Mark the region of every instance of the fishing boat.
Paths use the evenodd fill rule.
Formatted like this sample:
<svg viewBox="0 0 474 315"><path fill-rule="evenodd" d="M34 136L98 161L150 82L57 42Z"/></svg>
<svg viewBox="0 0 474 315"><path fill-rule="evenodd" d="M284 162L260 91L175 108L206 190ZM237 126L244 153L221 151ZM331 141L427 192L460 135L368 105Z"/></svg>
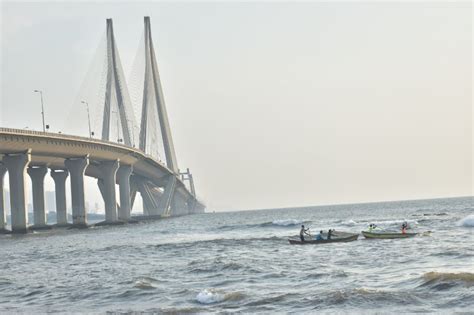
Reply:
<svg viewBox="0 0 474 315"><path fill-rule="evenodd" d="M305 241L301 241L300 239L292 238L288 239L289 243L293 245L314 245L330 243L347 242L349 242L354 241L358 239L359 234L356 234L344 232L335 232L332 235L331 239L327 240L327 234L323 234L324 239L320 240L309 239L305 239Z"/></svg>
<svg viewBox="0 0 474 315"><path fill-rule="evenodd" d="M417 235L419 233L408 233L388 232L375 232L363 231L361 232L364 237L368 239L389 239L408 238L413 237Z"/></svg>

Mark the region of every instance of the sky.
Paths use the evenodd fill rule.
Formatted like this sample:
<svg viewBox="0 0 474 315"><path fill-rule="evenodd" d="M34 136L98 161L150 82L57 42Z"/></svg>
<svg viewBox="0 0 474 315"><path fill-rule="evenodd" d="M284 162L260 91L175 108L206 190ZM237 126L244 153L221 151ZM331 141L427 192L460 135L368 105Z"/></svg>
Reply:
<svg viewBox="0 0 474 315"><path fill-rule="evenodd" d="M368 2L139 2L2 2L1 7L1 83L0 126L41 130L40 98L33 90L44 90L46 121L54 132L66 130L68 125L76 125L75 134L87 136L87 115L80 103L85 88L95 83L89 79L91 71L96 70L97 53L104 38L106 18L113 18L115 36L126 78L132 73L143 31L143 16L150 16L154 44L179 166L183 169L189 167L193 173L198 194L210 210L221 211L289 207L394 200L465 196L473 194L473 122L472 5L470 1ZM89 178L86 192L91 205L101 199L95 182ZM46 180L47 189L54 187L50 178ZM93 113L94 128L100 119Z"/></svg>

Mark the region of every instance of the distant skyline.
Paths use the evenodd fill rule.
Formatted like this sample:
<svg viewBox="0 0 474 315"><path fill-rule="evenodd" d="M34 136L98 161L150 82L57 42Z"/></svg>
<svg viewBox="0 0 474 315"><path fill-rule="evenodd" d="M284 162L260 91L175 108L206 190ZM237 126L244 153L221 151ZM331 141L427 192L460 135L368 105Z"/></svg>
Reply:
<svg viewBox="0 0 474 315"><path fill-rule="evenodd" d="M450 2L307 2L295 3L273 2L152 2L148 3L70 2L5 2L1 3L1 39L0 126L42 130L38 96L33 89L44 90L46 121L54 132L70 129L76 134L87 136L87 117L81 101L87 75L103 38L106 18L113 18L116 40L127 79L132 71L143 30L143 16L151 16L152 32L179 166L193 171L198 193L211 211L256 209L463 196L473 195L473 160L472 3L468 1ZM88 204L102 203L96 181L89 178L87 182ZM52 179L47 175L46 190L53 190ZM93 109L95 129L100 121ZM135 82L132 75L129 84L132 94Z"/></svg>

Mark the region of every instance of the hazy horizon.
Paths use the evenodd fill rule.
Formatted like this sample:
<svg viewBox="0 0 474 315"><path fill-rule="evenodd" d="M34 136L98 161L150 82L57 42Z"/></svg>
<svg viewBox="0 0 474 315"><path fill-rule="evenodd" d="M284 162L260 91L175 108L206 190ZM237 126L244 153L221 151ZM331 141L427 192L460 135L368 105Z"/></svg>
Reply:
<svg viewBox="0 0 474 315"><path fill-rule="evenodd" d="M198 194L211 211L250 210L473 196L472 90L472 2L305 2L301 3L233 2L198 3L192 2L109 3L15 2L3 1L1 5L1 85L0 126L41 130L39 99L33 89L42 89L45 94L45 115L53 133L70 127L78 135L87 135L86 113L80 103L84 82L105 31L105 19L113 17L115 35L126 77L130 77L143 30L143 16L151 16L152 32L179 166L193 171ZM87 179L87 197L90 204L102 201L95 180ZM53 190L53 180L47 175L46 190Z"/></svg>

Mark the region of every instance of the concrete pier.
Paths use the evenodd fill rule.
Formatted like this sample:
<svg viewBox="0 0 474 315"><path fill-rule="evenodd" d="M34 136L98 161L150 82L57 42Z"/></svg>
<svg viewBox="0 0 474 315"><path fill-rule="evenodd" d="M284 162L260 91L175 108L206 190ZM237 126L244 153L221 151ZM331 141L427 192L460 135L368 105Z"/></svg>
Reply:
<svg viewBox="0 0 474 315"><path fill-rule="evenodd" d="M45 166L33 167L35 166L31 166L26 170L31 179L32 184L33 204L34 223L33 228L46 228L46 213L45 208L44 185L44 179L47 172L47 167Z"/></svg>
<svg viewBox="0 0 474 315"><path fill-rule="evenodd" d="M72 207L73 225L80 226L87 226L87 219L85 209L85 201L84 182L84 178L85 170L89 163L89 158L86 156L82 158L73 158L65 160L65 165L71 175L71 191Z"/></svg>
<svg viewBox="0 0 474 315"><path fill-rule="evenodd" d="M175 176L170 175L168 178L168 181L164 189L162 197L160 199L158 208L161 215L164 216L169 216L171 211L173 199L174 199L176 187L177 180Z"/></svg>
<svg viewBox="0 0 474 315"><path fill-rule="evenodd" d="M119 165L119 160L111 161L102 162L100 168L102 173L103 191L103 195L105 206L105 223L113 223L117 221L117 205L115 184L116 182L116 175Z"/></svg>
<svg viewBox="0 0 474 315"><path fill-rule="evenodd" d="M57 226L64 226L68 225L67 218L67 214L66 191L66 186L65 182L69 174L67 170L59 170L51 169L50 175L53 179L55 183L55 192L56 208L57 222Z"/></svg>
<svg viewBox="0 0 474 315"><path fill-rule="evenodd" d="M31 159L31 150L26 151L28 152L17 154L12 154L4 156L3 160L3 164L7 167L9 175L9 182L10 194L12 233L26 233L28 226L28 219L26 207L26 192L25 181L26 169Z"/></svg>
<svg viewBox="0 0 474 315"><path fill-rule="evenodd" d="M2 164L0 164L0 234L6 231L6 214L5 209L4 190L4 178L7 171L7 168Z"/></svg>
<svg viewBox="0 0 474 315"><path fill-rule="evenodd" d="M120 195L120 208L118 214L118 219L124 221L129 221L131 214L131 195L130 180L130 176L132 172L132 166L128 165L121 165L117 172L117 177L119 185Z"/></svg>

